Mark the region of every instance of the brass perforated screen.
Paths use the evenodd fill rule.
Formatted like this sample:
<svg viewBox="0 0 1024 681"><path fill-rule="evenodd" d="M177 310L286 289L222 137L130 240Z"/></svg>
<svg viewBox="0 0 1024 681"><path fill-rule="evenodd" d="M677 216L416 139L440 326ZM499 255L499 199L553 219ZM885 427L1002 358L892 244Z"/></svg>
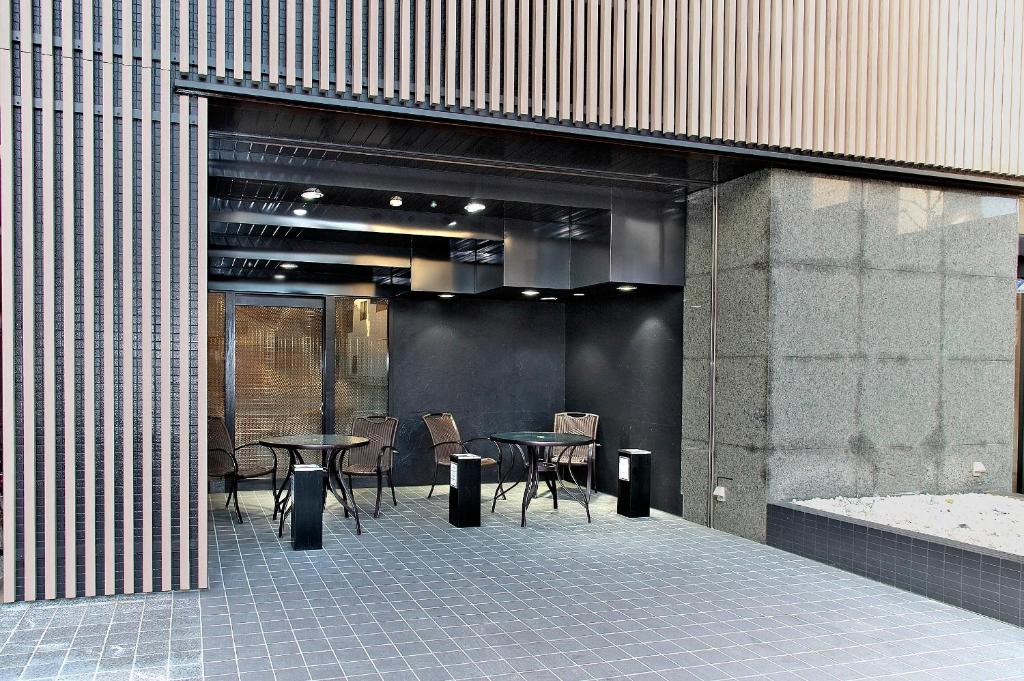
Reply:
<svg viewBox="0 0 1024 681"><path fill-rule="evenodd" d="M335 423L337 432L350 433L352 418L387 413L388 405L388 302L359 298L343 298L336 301L335 356Z"/></svg>
<svg viewBox="0 0 1024 681"><path fill-rule="evenodd" d="M208 416L225 417L225 358L226 354L225 313L225 294L212 292L208 297L208 320L207 343L208 369L207 381L208 399Z"/></svg>

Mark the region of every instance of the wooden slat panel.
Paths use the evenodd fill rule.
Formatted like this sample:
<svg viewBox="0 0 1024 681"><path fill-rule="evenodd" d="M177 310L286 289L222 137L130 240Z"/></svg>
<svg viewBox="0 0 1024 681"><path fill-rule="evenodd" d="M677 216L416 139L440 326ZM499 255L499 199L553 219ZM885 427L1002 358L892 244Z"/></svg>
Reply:
<svg viewBox="0 0 1024 681"><path fill-rule="evenodd" d="M256 0L251 3L251 17L250 32L249 55L251 77L254 82L260 82L262 78L263 36L262 24L263 20L262 3L260 0ZM323 0L325 4L329 0Z"/></svg>
<svg viewBox="0 0 1024 681"><path fill-rule="evenodd" d="M332 0L319 0L319 27L320 31L319 36L318 56L319 62L318 89L324 92L330 91L331 66L330 61L330 41L331 33L330 10ZM257 0L252 4L259 5L259 0Z"/></svg>
<svg viewBox="0 0 1024 681"><path fill-rule="evenodd" d="M34 321L35 301L30 286L22 297L22 317L21 354L23 378L22 409L23 437L22 441L23 461L23 567L25 600L35 600L37 596L36 545L36 407L35 403L36 389L35 381L30 378L35 364ZM35 186L34 157L34 117L30 107L25 106L26 99L22 99L21 116L21 161L22 207L20 228L22 249L21 276L23 282L32 282L35 275L34 200ZM23 91L34 87L33 59L22 58L21 63L21 87ZM105 53L112 53L112 22L108 22L103 36ZM32 17L32 3L28 0L21 0L20 17ZM104 179L110 173L104 172Z"/></svg>
<svg viewBox="0 0 1024 681"><path fill-rule="evenodd" d="M532 68L529 75L532 116L539 118L543 116L543 79L545 62L544 57L544 34L545 4L544 0L534 0L533 12Z"/></svg>
<svg viewBox="0 0 1024 681"><path fill-rule="evenodd" d="M759 73L757 77L759 92L757 113L758 119L757 127L758 131L757 144L768 144L770 128L771 92L771 71L772 49L770 37L773 4L772 0L760 0L759 18L761 37L759 44Z"/></svg>
<svg viewBox="0 0 1024 681"><path fill-rule="evenodd" d="M279 58L280 50L280 41L279 37L281 25L280 20L280 12L278 0L270 0L268 7L268 80L271 85L275 85L279 82L280 70Z"/></svg>
<svg viewBox="0 0 1024 681"><path fill-rule="evenodd" d="M177 343L179 353L178 398L177 410L179 415L180 431L177 455L180 476L176 482L179 502L178 515L178 541L179 557L177 561L178 588L191 589L190 530L190 458L191 450L190 435L197 427L190 421L191 403L189 348L190 324L179 323ZM179 167L177 193L180 200L178 222L178 244L191 244L191 174L193 170L190 146L189 97L181 94L178 99L179 159L183 159ZM178 308L175 315L182 321L190 318L189 297L192 290L189 258L180 256L178 274ZM311 4L310 0L305 0L307 5Z"/></svg>
<svg viewBox="0 0 1024 681"><path fill-rule="evenodd" d="M14 453L16 449L15 424L17 419L15 396L15 275L15 257L13 237L15 228L13 201L0 201L0 344L0 389L2 396L2 447L4 452ZM14 187L13 166L15 155L13 129L13 76L10 50L0 48L0 186ZM2 539L4 548L3 559L4 578L0 600L10 603L15 600L15 583L20 570L16 562L16 494L8 493L2 497L4 521ZM10 35L12 7L11 3L0 3L0 35ZM5 480L16 480L15 455L3 456L0 462Z"/></svg>
<svg viewBox="0 0 1024 681"><path fill-rule="evenodd" d="M487 74L488 49L489 45L488 38L494 39L488 32L488 0L476 0L476 28L474 36L475 57L473 66L475 81L473 99L475 107L482 110L488 108L487 95L488 89ZM495 60L492 67L500 74L500 60ZM496 86L493 90L496 96L499 90Z"/></svg>
<svg viewBox="0 0 1024 681"><path fill-rule="evenodd" d="M792 117L789 142L787 146L802 148L804 138L803 131L806 96L804 88L805 61L806 53L805 38L808 34L806 21L804 0L795 0L793 7L793 34L792 79L791 98L788 105L792 108Z"/></svg>
<svg viewBox="0 0 1024 681"><path fill-rule="evenodd" d="M396 11L395 0L384 0L384 8L382 34L384 39L383 70L383 95L387 100L395 97L395 50L396 32L395 25Z"/></svg>
<svg viewBox="0 0 1024 681"><path fill-rule="evenodd" d="M457 102L456 94L457 90L456 72L457 62L457 31L458 21L457 6L455 2L449 1L446 5L445 38L445 75L444 86L446 106L454 106Z"/></svg>
<svg viewBox="0 0 1024 681"><path fill-rule="evenodd" d="M516 57L516 0L503 0L505 11L504 34L504 43L501 51L504 70L504 89L501 110L506 113L511 113L515 111L515 79Z"/></svg>
<svg viewBox="0 0 1024 681"><path fill-rule="evenodd" d="M651 69L652 58L651 53L651 31L652 15L651 0L640 0L640 9L637 28L639 34L637 42L638 50L638 76L636 125L641 129L650 129L651 83L652 74Z"/></svg>
<svg viewBox="0 0 1024 681"><path fill-rule="evenodd" d="M1024 3L1015 3L1013 7L1014 19L1011 23L1013 30L1012 46L1009 54L1012 66L1011 83L1012 99L1010 105L1010 120L1018 123L1024 119L1024 89L1019 85L1024 77ZM1021 129L1022 125L1015 124L1003 129L1008 131L1007 143L1010 153L1008 172L1020 175L1024 174L1024 133Z"/></svg>
<svg viewBox="0 0 1024 681"><path fill-rule="evenodd" d="M836 83L838 76L837 66L838 62L837 51L838 44L837 27L838 19L836 6L830 3L826 3L826 47L824 81L824 112L823 145L822 150L827 153L836 152L837 100L837 87Z"/></svg>
<svg viewBox="0 0 1024 681"><path fill-rule="evenodd" d="M61 177L62 195L62 323L64 356L62 369L63 397L62 421L64 436L63 450L64 474L62 487L64 498L64 566L64 597L73 599L77 594L77 528L77 438L79 434L76 421L77 395L77 382L75 374L75 303L79 293L75 285L75 274L80 258L76 255L75 234L75 135L73 37L73 0L62 0L61 8L62 128L61 144L62 152ZM143 68L147 66L147 31L143 30L142 58ZM7 146L0 141L0 165L8 166ZM142 26L148 26L150 8L143 2L142 14ZM0 93L0 106L7 107L5 98ZM5 227L9 224L0 216L0 224ZM0 21L0 35L4 35L3 21ZM7 74L0 60L0 74ZM5 124L6 118L0 116L0 128ZM0 171L0 181L7 177Z"/></svg>
<svg viewBox="0 0 1024 681"><path fill-rule="evenodd" d="M95 136L95 102L92 88L82 88L83 129L82 136L82 165L85 170L82 177L83 246L86 250L83 254L82 329L84 358L97 351L95 339L95 260L89 252L95 242ZM85 582L83 591L86 596L95 596L99 589L97 582L96 451L96 408L83 408L83 496L84 516L83 521ZM89 46L94 45L92 3L82 3L82 45ZM94 361L84 361L82 395L91 400L96 393L96 374ZM94 82L94 60L84 58L81 63L83 82ZM205 50L200 49L200 63L204 60Z"/></svg>
<svg viewBox="0 0 1024 681"><path fill-rule="evenodd" d="M558 67L559 27L559 7L558 0L551 0L544 3L546 11L546 22L544 46L544 68L545 100L544 115L549 118L559 119L558 102Z"/></svg>
<svg viewBox="0 0 1024 681"><path fill-rule="evenodd" d="M42 494L43 510L43 597L50 600L56 597L56 578L58 570L56 552L56 366L55 259L56 207L54 201L44 201L37 219L42 229L41 259L42 301L33 304L42 308L42 327L41 331L43 366L42 400L43 450ZM55 124L54 73L53 47L53 13L50 5L50 11L41 11L40 17L41 48L43 55L40 61L41 124L40 128L41 148L41 190L44 197L53 197L55 188L54 139ZM24 290L31 291L31 285ZM25 296L31 298L31 292Z"/></svg>
<svg viewBox="0 0 1024 681"><path fill-rule="evenodd" d="M244 60L246 53L246 47L244 39L244 25L245 27L244 6L242 0L236 0L233 4L233 36L232 40L233 60L233 76L236 80L240 80L244 78ZM181 5L187 5L187 3L182 2ZM187 33L186 30L181 33Z"/></svg>
<svg viewBox="0 0 1024 681"><path fill-rule="evenodd" d="M215 50L215 73L218 78L224 78L226 75L226 27L227 23L226 14L226 4L225 0L216 0L215 7L215 42L214 46ZM111 3L103 3L106 5Z"/></svg>
<svg viewBox="0 0 1024 681"><path fill-rule="evenodd" d="M601 4L601 16L599 29L600 37L600 55L599 93L600 105L599 122L603 125L611 124L613 117L613 87L612 82L614 75L617 71L613 71L613 61L612 48L614 40L613 19L615 15L613 0L604 0Z"/></svg>
<svg viewBox="0 0 1024 681"><path fill-rule="evenodd" d="M207 478L207 422L205 416L208 412L207 391L208 380L207 363L199 360L198 364L197 423L197 440L199 444L197 477L198 483L198 552L198 588L208 588L208 539L207 514L201 511L207 508L207 490L205 482ZM198 156L196 165L198 217L197 262L207 262L208 180L208 99L198 97ZM205 346L203 341L208 338L208 312L205 296L208 287L206 267L199 267L197 286L199 306L198 334L200 353Z"/></svg>
<svg viewBox="0 0 1024 681"><path fill-rule="evenodd" d="M404 102L410 99L412 85L410 72L413 49L411 31L412 13L411 0L401 0L399 12L400 29L399 34L399 98ZM421 78L421 73L417 68L417 83ZM419 52L416 59L420 58Z"/></svg>
<svg viewBox="0 0 1024 681"><path fill-rule="evenodd" d="M379 6L378 2L369 2L366 6L367 25L366 30L366 83L367 95L372 98L378 95L380 87L380 58L378 40L381 31ZM455 21L449 23L454 27Z"/></svg>
<svg viewBox="0 0 1024 681"><path fill-rule="evenodd" d="M427 83L431 82L431 76L427 69L428 36L426 28L426 0L416 0L415 35L415 67L414 71L415 87L415 101L420 102L426 102Z"/></svg>
<svg viewBox="0 0 1024 681"><path fill-rule="evenodd" d="M357 96L362 94L364 89L364 78L365 48L362 23L363 19L362 2L352 2L351 26L352 40L352 61L351 90L353 94ZM439 15L435 15L435 21L439 23L440 19ZM434 0L436 4L440 0ZM441 90L438 85L437 91Z"/></svg>
<svg viewBox="0 0 1024 681"><path fill-rule="evenodd" d="M558 94L559 104L558 115L561 120L570 120L572 116L572 64L573 42L573 22L572 9L570 0L562 0L559 16L561 21L557 34L562 37L556 41L559 45L558 62Z"/></svg>
<svg viewBox="0 0 1024 681"><path fill-rule="evenodd" d="M747 73L747 98L746 113L747 127L745 139L750 143L756 144L759 137L759 123L761 71L760 56L761 52L760 9L760 0L748 0L747 4L749 14L748 18L747 45L748 64Z"/></svg>
<svg viewBox="0 0 1024 681"><path fill-rule="evenodd" d="M688 29L688 42L689 52L687 62L686 105L686 123L684 131L686 135L694 136L699 135L700 125L701 42L702 38L701 21L701 0L689 0Z"/></svg>
<svg viewBox="0 0 1024 681"><path fill-rule="evenodd" d="M313 89L313 0L299 0L302 4L302 30L298 37L302 44L302 87L308 90ZM370 3L376 7L378 3Z"/></svg>
<svg viewBox="0 0 1024 681"><path fill-rule="evenodd" d="M472 107L472 32L473 28L472 15L472 0L461 0L461 17L459 21L460 50L459 71L459 104L464 108Z"/></svg>
<svg viewBox="0 0 1024 681"><path fill-rule="evenodd" d="M724 28L725 20L724 15L725 3L720 1L713 3L711 14L712 23L711 32L711 100L710 127L707 135L713 139L722 139L723 132L724 64Z"/></svg>
<svg viewBox="0 0 1024 681"><path fill-rule="evenodd" d="M835 92L835 116L834 121L835 127L834 152L838 154L847 154L846 124L849 105L848 92L849 76L848 72L849 36L848 20L849 3L839 3L836 9L836 27L837 35L835 77L836 81Z"/></svg>
<svg viewBox="0 0 1024 681"><path fill-rule="evenodd" d="M628 128L637 128L637 123L638 74L639 64L638 33L639 29L639 9L636 2L628 2L626 8L625 41L625 76L624 125Z"/></svg>
<svg viewBox="0 0 1024 681"><path fill-rule="evenodd" d="M284 25L285 31L285 84L289 87L295 87L297 76L296 51L297 15L296 0L286 0L285 5Z"/></svg>
<svg viewBox="0 0 1024 681"><path fill-rule="evenodd" d="M724 7L724 42L721 57L723 61L723 86L721 112L720 135L723 139L732 140L736 139L735 129L736 109L736 73L737 51L737 35L736 0L726 0Z"/></svg>
<svg viewBox="0 0 1024 681"><path fill-rule="evenodd" d="M209 72L208 57L209 44L208 35L208 0L197 0L197 34L196 39L197 69L199 73L205 76ZM83 34L92 32L92 8L84 6L90 3L82 3L82 26ZM83 37L83 45L91 45L91 42L86 42Z"/></svg>
<svg viewBox="0 0 1024 681"><path fill-rule="evenodd" d="M884 31L878 30L881 4L877 2L868 2L868 11L867 27L868 33L865 45L867 66L866 85L865 118L865 146L864 153L869 157L877 157L878 147L879 118L878 113L883 105L879 96L882 85L879 68L880 54L880 42Z"/></svg>
<svg viewBox="0 0 1024 681"><path fill-rule="evenodd" d="M596 113L587 117L585 111L587 100L586 75L587 17L585 2L579 1L573 4L574 11L573 28L573 73L572 80L573 120L577 122L587 121L596 121ZM597 2L591 2L588 6L591 12L596 12ZM596 110L596 98L593 102Z"/></svg>
<svg viewBox="0 0 1024 681"><path fill-rule="evenodd" d="M531 0L519 0L519 17L518 60L519 68L516 111L519 115L524 116L530 113L529 103L530 87L531 23L530 13L531 9ZM510 50L507 46L506 51Z"/></svg>
<svg viewBox="0 0 1024 681"><path fill-rule="evenodd" d="M984 59L979 64L983 70L983 77L984 89L981 101L983 108L980 112L981 119L975 129L978 134L977 143L979 151L977 156L979 169L987 171L992 169L992 157L993 145L992 141L993 119L996 102L995 80L997 73L995 63L995 54L998 48L996 27L997 15L997 6L1003 3L988 1L986 5L986 22L981 39L984 45L983 49Z"/></svg>
<svg viewBox="0 0 1024 681"><path fill-rule="evenodd" d="M926 94L924 113L923 117L925 124L924 132L925 138L922 161L933 165L936 161L936 140L938 108L937 94L938 66L938 32L939 28L938 15L938 6L932 2L927 2L925 6L927 13L927 45L925 52L927 59L927 74L925 82ZM875 83L869 82L866 93L869 98L874 93ZM870 30L870 24L866 20L861 28L866 32Z"/></svg>
<svg viewBox="0 0 1024 681"><path fill-rule="evenodd" d="M180 2L178 6L179 46L178 64L179 72L188 74L192 61L190 54L190 2ZM151 26L151 17L152 7L151 3L141 3L141 22L143 43L152 34L148 27ZM63 18L72 19L72 11L62 11L62 28L64 23ZM142 57L145 62L150 56L143 46ZM66 53L62 52L62 57L67 58L71 52ZM64 43L62 35L62 45L70 45L74 43Z"/></svg>
<svg viewBox="0 0 1024 681"><path fill-rule="evenodd" d="M686 11L677 0L665 0L665 14L664 21L665 43L663 60L664 68L664 82L662 120L662 124L666 133L673 133L676 129L677 93L678 76L676 55L678 48L677 44L678 22L677 8L681 11Z"/></svg>

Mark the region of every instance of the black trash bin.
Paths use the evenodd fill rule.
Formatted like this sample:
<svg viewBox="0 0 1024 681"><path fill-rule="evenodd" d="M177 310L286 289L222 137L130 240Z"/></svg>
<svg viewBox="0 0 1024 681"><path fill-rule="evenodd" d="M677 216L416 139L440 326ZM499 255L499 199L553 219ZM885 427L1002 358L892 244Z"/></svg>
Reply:
<svg viewBox="0 0 1024 681"><path fill-rule="evenodd" d="M322 520L325 496L325 471L321 466L313 464L299 464L294 466L292 480L291 541L294 550L322 549Z"/></svg>
<svg viewBox="0 0 1024 681"><path fill-rule="evenodd" d="M617 512L621 515L629 517L648 517L650 513L651 467L651 452L646 450L632 449L621 449L618 454L618 489Z"/></svg>
<svg viewBox="0 0 1024 681"><path fill-rule="evenodd" d="M470 454L452 454L450 460L449 523L457 527L480 527L481 523L480 507L481 499L481 457Z"/></svg>

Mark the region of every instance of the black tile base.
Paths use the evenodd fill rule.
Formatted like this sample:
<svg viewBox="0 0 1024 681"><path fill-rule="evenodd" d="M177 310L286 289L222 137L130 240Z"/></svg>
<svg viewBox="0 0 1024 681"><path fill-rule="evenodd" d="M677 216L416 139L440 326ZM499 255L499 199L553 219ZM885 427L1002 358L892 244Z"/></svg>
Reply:
<svg viewBox="0 0 1024 681"><path fill-rule="evenodd" d="M887 584L1019 626L1024 625L1022 598L1024 591L1024 558L1014 555L837 515L784 502L774 502L767 506L767 544Z"/></svg>

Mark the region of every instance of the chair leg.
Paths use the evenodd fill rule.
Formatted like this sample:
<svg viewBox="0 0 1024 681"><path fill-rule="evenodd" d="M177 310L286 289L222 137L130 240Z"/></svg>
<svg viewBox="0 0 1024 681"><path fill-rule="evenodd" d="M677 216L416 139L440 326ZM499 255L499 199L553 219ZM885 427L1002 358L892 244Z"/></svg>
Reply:
<svg viewBox="0 0 1024 681"><path fill-rule="evenodd" d="M383 475L382 471L379 467L377 470L377 490L374 517L379 517L381 503L383 484Z"/></svg>
<svg viewBox="0 0 1024 681"><path fill-rule="evenodd" d="M436 483L438 470L440 465L435 461L434 475L430 490L427 498L430 499L434 490Z"/></svg>
<svg viewBox="0 0 1024 681"><path fill-rule="evenodd" d="M226 493L225 508L227 508L230 506L233 489L232 482L233 476L229 474L229 475L224 478L224 485Z"/></svg>
<svg viewBox="0 0 1024 681"><path fill-rule="evenodd" d="M278 511L277 485L276 483L276 466L271 472L271 487L272 495L274 502L274 507L272 519L276 519Z"/></svg>
<svg viewBox="0 0 1024 681"><path fill-rule="evenodd" d="M390 468L387 473L388 483L390 487L393 500L393 505L397 507L397 499L394 486L392 470Z"/></svg>
<svg viewBox="0 0 1024 681"><path fill-rule="evenodd" d="M553 505L554 509L558 510L558 502L557 489L555 483L551 479L547 479L546 483L552 495L553 501Z"/></svg>
<svg viewBox="0 0 1024 681"><path fill-rule="evenodd" d="M238 484L239 478L235 474L233 482L233 491L234 503L235 509L239 524L243 523L242 517L240 512L238 498Z"/></svg>

